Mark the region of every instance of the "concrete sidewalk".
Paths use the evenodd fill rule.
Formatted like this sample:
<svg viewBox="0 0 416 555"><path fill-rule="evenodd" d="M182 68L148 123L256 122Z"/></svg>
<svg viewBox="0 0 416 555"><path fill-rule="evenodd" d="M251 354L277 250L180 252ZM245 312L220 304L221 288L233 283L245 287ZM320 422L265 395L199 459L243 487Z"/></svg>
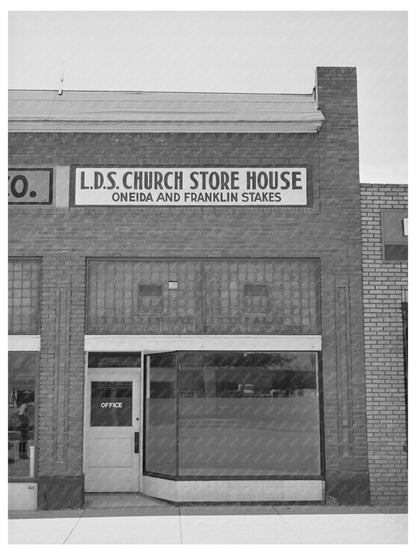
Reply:
<svg viewBox="0 0 416 555"><path fill-rule="evenodd" d="M312 506L208 506L176 507L163 504L156 504L150 507L88 508L77 511L50 511L44 512L14 511L9 514L9 544L345 544L407 544L407 508Z"/></svg>

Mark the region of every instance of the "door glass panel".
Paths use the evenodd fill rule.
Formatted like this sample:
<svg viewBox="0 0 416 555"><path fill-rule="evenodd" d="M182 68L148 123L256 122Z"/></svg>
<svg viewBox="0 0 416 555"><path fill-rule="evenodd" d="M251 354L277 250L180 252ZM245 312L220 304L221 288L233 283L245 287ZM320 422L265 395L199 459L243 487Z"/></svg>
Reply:
<svg viewBox="0 0 416 555"><path fill-rule="evenodd" d="M93 381L91 384L91 426L132 426L132 381Z"/></svg>

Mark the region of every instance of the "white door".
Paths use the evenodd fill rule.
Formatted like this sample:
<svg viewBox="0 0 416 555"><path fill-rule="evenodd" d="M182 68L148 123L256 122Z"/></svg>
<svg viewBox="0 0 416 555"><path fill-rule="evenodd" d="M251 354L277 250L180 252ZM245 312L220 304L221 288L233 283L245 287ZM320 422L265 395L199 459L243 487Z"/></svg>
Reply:
<svg viewBox="0 0 416 555"><path fill-rule="evenodd" d="M140 452L140 443L139 439L140 427L140 368L121 369L102 368L102 369L88 369L85 397L85 433L84 458L85 492L139 492Z"/></svg>

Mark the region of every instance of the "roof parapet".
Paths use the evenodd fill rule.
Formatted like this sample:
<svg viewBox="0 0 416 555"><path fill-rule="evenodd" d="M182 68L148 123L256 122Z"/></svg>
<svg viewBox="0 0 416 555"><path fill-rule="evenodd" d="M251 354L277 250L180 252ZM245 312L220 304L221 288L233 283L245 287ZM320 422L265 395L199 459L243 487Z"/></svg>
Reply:
<svg viewBox="0 0 416 555"><path fill-rule="evenodd" d="M219 133L223 132L290 133L317 133L325 118L317 106L315 94L205 93L183 92L133 92L111 91L65 91L62 95L52 90L9 90L9 132L16 132L153 132L199 132Z"/></svg>

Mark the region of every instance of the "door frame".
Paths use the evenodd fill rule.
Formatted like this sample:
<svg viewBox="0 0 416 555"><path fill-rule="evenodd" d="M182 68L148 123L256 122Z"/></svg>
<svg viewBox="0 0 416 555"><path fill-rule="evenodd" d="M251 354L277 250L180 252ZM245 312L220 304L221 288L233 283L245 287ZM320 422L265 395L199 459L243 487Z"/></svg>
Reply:
<svg viewBox="0 0 416 555"><path fill-rule="evenodd" d="M139 431L140 435L139 442L138 486L137 494L142 491L143 446L143 374L142 367L108 368L88 368L88 352L85 352L85 371L84 390L83 409L84 413L83 418L83 472L85 477L87 466L87 431L90 427L89 420L91 412L91 395L88 388L91 381L91 374L101 371L104 375L106 371L120 373L124 372L137 375L139 388L139 397L137 402L139 403L138 411L139 421ZM112 381L113 374L108 376L108 381ZM132 419L134 420L135 416L133 409ZM141 364L143 364L143 357L141 354Z"/></svg>

